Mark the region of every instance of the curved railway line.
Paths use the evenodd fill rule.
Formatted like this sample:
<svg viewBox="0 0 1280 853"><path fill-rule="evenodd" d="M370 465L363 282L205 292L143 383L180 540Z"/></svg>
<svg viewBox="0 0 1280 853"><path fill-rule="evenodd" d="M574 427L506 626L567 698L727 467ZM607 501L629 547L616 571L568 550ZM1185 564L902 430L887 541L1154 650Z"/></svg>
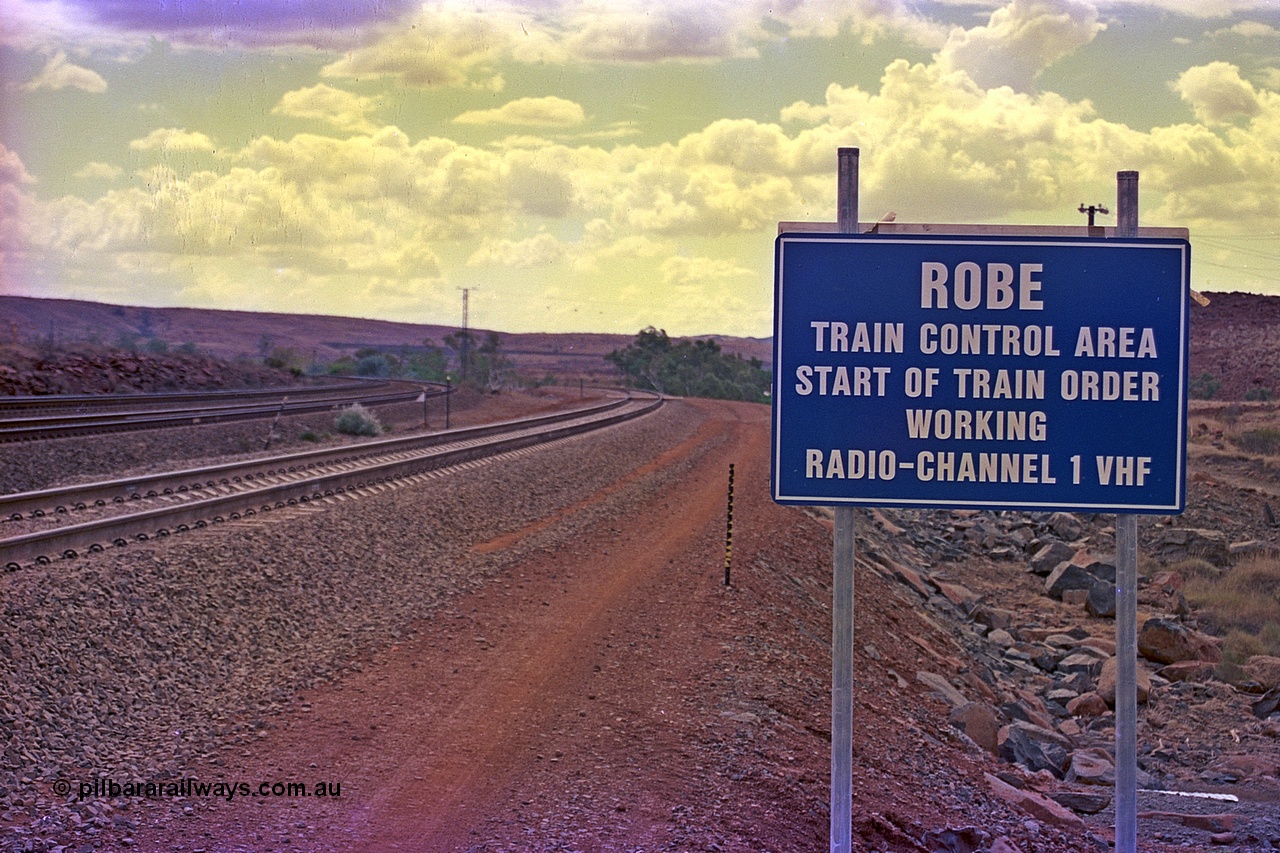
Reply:
<svg viewBox="0 0 1280 853"><path fill-rule="evenodd" d="M62 395L0 398L0 442L40 440L81 435L202 424L330 411L357 403L374 406L413 401L424 393L429 397L444 395L451 390L442 383L351 379L342 383L308 387L128 395Z"/></svg>
<svg viewBox="0 0 1280 853"><path fill-rule="evenodd" d="M662 405L662 398L626 396L584 408L425 435L396 438L158 474L0 496L0 518L4 526L29 528L0 540L0 561L9 572L31 563L42 564L151 538L329 498L426 472L577 435L652 412ZM81 515L98 516L86 521L74 520Z"/></svg>

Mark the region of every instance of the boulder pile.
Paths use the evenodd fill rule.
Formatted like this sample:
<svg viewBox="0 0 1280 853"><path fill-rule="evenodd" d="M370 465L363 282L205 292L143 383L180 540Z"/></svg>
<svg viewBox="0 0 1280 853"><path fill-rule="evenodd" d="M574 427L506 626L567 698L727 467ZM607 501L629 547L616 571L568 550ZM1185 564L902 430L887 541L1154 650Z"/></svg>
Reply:
<svg viewBox="0 0 1280 853"><path fill-rule="evenodd" d="M1115 721L1116 681L1114 516L1065 513L997 513L881 510L873 512L882 541L868 535L868 569L895 579L921 598L924 607L958 624L969 661L939 659L936 672L918 673L916 682L951 707L951 724L985 751L1011 766L998 779L1008 787L1037 793L1061 807L1063 823L1110 808L1115 777ZM1168 520L1143 526L1140 552L1147 573L1139 578L1138 696L1139 706L1139 788L1151 789L1280 780L1280 752L1280 658L1256 655L1245 663L1238 678L1222 663L1222 641L1202 628L1183 595L1184 579L1167 566L1188 559L1204 560L1228 572L1237 556L1269 548L1255 541L1233 542L1221 531L1175 526ZM1271 821L1251 821L1255 838L1280 845L1280 813ZM1162 567L1150 572L1152 556Z"/></svg>

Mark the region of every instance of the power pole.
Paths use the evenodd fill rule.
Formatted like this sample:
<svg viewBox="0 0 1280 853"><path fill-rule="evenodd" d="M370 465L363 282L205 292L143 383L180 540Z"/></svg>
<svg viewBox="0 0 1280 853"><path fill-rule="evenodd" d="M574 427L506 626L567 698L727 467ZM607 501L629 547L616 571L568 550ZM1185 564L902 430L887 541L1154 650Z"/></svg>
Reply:
<svg viewBox="0 0 1280 853"><path fill-rule="evenodd" d="M1095 214L1109 215L1109 211L1104 205L1089 205L1087 206L1082 203L1078 208L1078 212L1087 214L1088 218L1087 223L1088 227L1094 227L1095 223Z"/></svg>
<svg viewBox="0 0 1280 853"><path fill-rule="evenodd" d="M469 298L470 288L459 288L462 293L462 330L460 360L460 369L462 377L465 381L468 375L469 326Z"/></svg>

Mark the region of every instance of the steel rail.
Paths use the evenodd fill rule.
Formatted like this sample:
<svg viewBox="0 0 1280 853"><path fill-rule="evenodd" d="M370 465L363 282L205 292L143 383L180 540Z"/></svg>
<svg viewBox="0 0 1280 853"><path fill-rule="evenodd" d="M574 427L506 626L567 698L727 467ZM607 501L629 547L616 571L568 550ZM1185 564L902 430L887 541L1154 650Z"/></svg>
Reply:
<svg viewBox="0 0 1280 853"><path fill-rule="evenodd" d="M64 394L0 396L0 419L10 412L43 411L63 409L106 408L150 408L182 402L201 402L220 399L278 399L281 395L296 396L333 394L349 391L370 391L391 386L391 381L364 377L350 377L334 376L326 378L327 384L270 387L232 390L222 389L202 391L152 392L130 394Z"/></svg>
<svg viewBox="0 0 1280 853"><path fill-rule="evenodd" d="M354 403L377 405L413 401L425 392L430 397L446 394L445 388L411 385L400 390L374 394L350 392L311 400L290 400L286 393L279 402L242 405L235 404L162 410L39 416L24 418L0 418L0 443L29 440L40 440L88 434L203 424L268 417L278 413L299 414L329 411Z"/></svg>
<svg viewBox="0 0 1280 853"><path fill-rule="evenodd" d="M130 540L147 541L153 534L160 537L230 519L234 520L289 506L294 506L429 471L585 433L653 412L664 403L661 397L643 401L630 400L616 411L597 413L567 423L545 424L510 435L489 436L434 449L431 453L374 462L352 470L331 471L303 480L272 484L250 492L221 495L126 516L99 520L0 540L0 560L10 572L29 562L48 563L56 556L74 560L81 553L103 551L108 545L125 546Z"/></svg>
<svg viewBox="0 0 1280 853"><path fill-rule="evenodd" d="M323 448L193 468L9 494L0 496L0 521L16 521L26 518L65 513L83 509L203 490L220 486L232 486L268 477L286 475L326 465L344 464L373 456L412 451L451 442L468 440L545 425L607 411L626 405L627 397L570 410L432 433L375 440L333 448Z"/></svg>

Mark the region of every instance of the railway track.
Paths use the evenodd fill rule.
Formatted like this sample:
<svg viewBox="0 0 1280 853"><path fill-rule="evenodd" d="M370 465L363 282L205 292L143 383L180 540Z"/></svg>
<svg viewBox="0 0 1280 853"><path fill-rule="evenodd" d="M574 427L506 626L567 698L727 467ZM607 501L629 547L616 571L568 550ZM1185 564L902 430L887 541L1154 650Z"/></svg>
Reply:
<svg viewBox="0 0 1280 853"><path fill-rule="evenodd" d="M101 395L65 395L0 399L0 442L40 440L91 434L192 425L269 417L279 415L329 411L356 403L373 406L412 401L425 392L429 397L449 393L444 384L397 381L351 380L340 385L331 384L318 387L221 392L199 392L121 396Z"/></svg>
<svg viewBox="0 0 1280 853"><path fill-rule="evenodd" d="M588 432L654 411L663 399L630 396L579 409L432 434L368 442L334 449L309 451L261 459L10 495L0 496L0 518L4 526L38 527L0 539L0 561L10 572L32 563L41 564L176 533L340 495L403 478ZM97 516L79 522L77 516Z"/></svg>

